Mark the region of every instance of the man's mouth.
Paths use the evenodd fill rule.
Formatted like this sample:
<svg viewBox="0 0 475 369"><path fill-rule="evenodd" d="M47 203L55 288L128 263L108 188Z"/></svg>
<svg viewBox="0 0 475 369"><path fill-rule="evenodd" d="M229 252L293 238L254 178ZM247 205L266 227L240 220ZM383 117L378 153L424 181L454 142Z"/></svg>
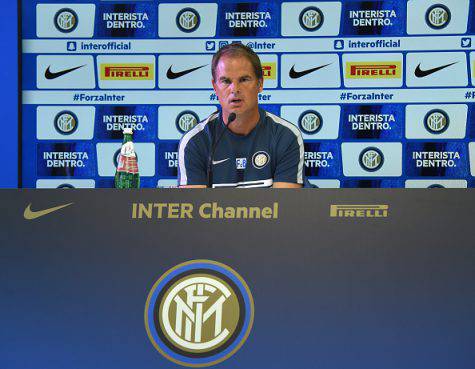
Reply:
<svg viewBox="0 0 475 369"><path fill-rule="evenodd" d="M243 103L242 102L242 100L240 99L231 99L230 102L230 104L234 105L239 104Z"/></svg>

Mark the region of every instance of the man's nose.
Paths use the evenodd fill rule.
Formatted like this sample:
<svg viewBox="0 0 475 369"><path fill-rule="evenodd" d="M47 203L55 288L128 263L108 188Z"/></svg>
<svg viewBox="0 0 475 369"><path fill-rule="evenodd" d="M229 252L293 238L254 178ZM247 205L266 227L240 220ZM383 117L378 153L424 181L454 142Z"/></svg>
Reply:
<svg viewBox="0 0 475 369"><path fill-rule="evenodd" d="M238 94L239 92L239 84L236 82L232 82L230 86L231 90L232 93L234 94Z"/></svg>

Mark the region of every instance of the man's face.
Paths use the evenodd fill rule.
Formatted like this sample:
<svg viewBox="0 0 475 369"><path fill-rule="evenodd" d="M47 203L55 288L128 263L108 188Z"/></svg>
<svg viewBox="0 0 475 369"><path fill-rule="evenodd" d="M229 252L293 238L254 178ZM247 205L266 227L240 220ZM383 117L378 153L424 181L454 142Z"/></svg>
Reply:
<svg viewBox="0 0 475 369"><path fill-rule="evenodd" d="M215 80L212 81L213 87L220 102L224 115L227 115L232 112L239 114L249 115L256 114L258 110L258 93L262 91L263 87L263 80L258 80L255 74L251 63L247 58L242 56L236 57L230 57L224 56L219 61L215 70Z"/></svg>

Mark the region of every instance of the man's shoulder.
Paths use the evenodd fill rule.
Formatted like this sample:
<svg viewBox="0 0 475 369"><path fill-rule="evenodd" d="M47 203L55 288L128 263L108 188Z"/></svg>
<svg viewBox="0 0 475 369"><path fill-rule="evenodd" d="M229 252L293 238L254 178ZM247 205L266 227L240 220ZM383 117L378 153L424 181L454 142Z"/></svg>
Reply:
<svg viewBox="0 0 475 369"><path fill-rule="evenodd" d="M297 139L301 139L301 133L299 129L292 123L284 119L277 115L264 110L265 117L266 123L268 123L270 127L274 130L279 134L284 135L288 135Z"/></svg>
<svg viewBox="0 0 475 369"><path fill-rule="evenodd" d="M185 147L191 142L199 140L206 138L208 134L207 127L212 124L213 124L218 120L220 112L216 111L209 116L183 135L180 142L180 146Z"/></svg>

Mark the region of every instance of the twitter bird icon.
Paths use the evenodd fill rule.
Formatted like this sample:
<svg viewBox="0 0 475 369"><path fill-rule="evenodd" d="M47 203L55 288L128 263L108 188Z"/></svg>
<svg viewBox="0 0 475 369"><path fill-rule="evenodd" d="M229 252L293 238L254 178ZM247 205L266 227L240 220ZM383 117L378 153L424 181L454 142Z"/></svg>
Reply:
<svg viewBox="0 0 475 369"><path fill-rule="evenodd" d="M467 37L463 37L461 40L461 47L463 48L467 48L471 47L472 42L471 38Z"/></svg>

